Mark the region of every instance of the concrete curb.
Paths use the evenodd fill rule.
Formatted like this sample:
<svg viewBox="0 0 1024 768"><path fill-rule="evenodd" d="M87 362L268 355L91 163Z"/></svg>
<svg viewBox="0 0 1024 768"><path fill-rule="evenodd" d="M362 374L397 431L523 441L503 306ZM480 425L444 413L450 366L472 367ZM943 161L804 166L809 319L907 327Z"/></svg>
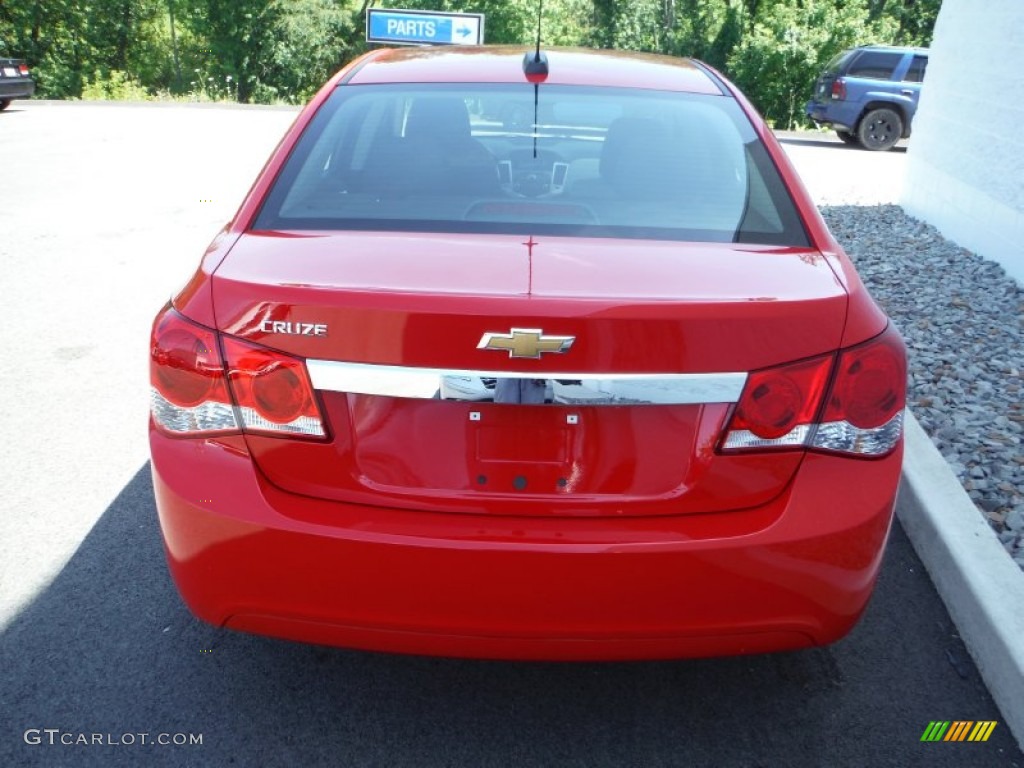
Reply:
<svg viewBox="0 0 1024 768"><path fill-rule="evenodd" d="M906 423L906 447L901 484L896 509L900 521L930 575L1007 724L1024 751L1024 572L1008 557L987 522L983 519L949 466L915 418L908 411ZM954 717L970 718L972 713L949 713Z"/></svg>

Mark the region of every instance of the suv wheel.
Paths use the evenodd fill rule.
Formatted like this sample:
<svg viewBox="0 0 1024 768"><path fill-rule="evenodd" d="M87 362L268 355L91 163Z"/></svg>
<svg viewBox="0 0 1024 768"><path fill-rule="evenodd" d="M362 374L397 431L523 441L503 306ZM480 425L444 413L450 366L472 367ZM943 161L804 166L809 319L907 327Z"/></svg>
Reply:
<svg viewBox="0 0 1024 768"><path fill-rule="evenodd" d="M855 135L845 130L836 130L836 134L841 141L846 144L853 145L857 144L859 141Z"/></svg>
<svg viewBox="0 0 1024 768"><path fill-rule="evenodd" d="M888 108L878 108L870 111L861 119L857 132L857 136L862 146L869 150L879 151L891 149L899 140L902 136L903 128L903 120L895 110Z"/></svg>
<svg viewBox="0 0 1024 768"><path fill-rule="evenodd" d="M4 110L11 104L11 99L0 99L0 111Z"/></svg>

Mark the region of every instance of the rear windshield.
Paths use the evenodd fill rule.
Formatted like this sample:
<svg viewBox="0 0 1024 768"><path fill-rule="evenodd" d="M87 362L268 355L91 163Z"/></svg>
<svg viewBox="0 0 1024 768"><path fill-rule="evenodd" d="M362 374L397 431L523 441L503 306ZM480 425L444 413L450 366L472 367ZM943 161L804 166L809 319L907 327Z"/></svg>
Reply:
<svg viewBox="0 0 1024 768"><path fill-rule="evenodd" d="M850 49L842 52L834 56L825 67L825 73L832 74L836 74L850 57L856 53L856 49Z"/></svg>
<svg viewBox="0 0 1024 768"><path fill-rule="evenodd" d="M765 149L737 103L729 97L627 89L523 84L448 85L340 85L313 118L274 184L253 227L259 230L354 230L539 234L775 244L806 247L809 242L793 203Z"/></svg>

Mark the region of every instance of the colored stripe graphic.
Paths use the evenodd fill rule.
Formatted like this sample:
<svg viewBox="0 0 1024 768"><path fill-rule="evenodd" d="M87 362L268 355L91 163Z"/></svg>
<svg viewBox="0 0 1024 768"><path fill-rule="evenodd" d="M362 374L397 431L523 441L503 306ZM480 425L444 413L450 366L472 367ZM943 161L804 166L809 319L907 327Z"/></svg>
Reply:
<svg viewBox="0 0 1024 768"><path fill-rule="evenodd" d="M996 721L979 721L968 738L969 741L976 741L980 742L987 741L991 735L997 723Z"/></svg>
<svg viewBox="0 0 1024 768"><path fill-rule="evenodd" d="M920 739L923 742L936 742L940 741L953 742L961 742L965 741L980 742L988 741L998 721L930 721Z"/></svg>
<svg viewBox="0 0 1024 768"><path fill-rule="evenodd" d="M974 725L973 721L954 721L951 726L949 731L943 741L963 741L966 737L970 728Z"/></svg>

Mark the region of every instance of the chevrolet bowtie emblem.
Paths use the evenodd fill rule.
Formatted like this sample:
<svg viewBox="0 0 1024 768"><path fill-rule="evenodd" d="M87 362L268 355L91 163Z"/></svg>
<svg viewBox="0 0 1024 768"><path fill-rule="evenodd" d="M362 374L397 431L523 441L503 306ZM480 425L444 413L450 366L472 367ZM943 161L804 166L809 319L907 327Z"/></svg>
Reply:
<svg viewBox="0 0 1024 768"><path fill-rule="evenodd" d="M513 328L510 333L484 333L478 345L478 349L485 349L503 351L507 351L510 358L518 358L539 359L543 353L550 352L562 353L568 350L575 340L575 336L544 335L542 329L527 329Z"/></svg>

